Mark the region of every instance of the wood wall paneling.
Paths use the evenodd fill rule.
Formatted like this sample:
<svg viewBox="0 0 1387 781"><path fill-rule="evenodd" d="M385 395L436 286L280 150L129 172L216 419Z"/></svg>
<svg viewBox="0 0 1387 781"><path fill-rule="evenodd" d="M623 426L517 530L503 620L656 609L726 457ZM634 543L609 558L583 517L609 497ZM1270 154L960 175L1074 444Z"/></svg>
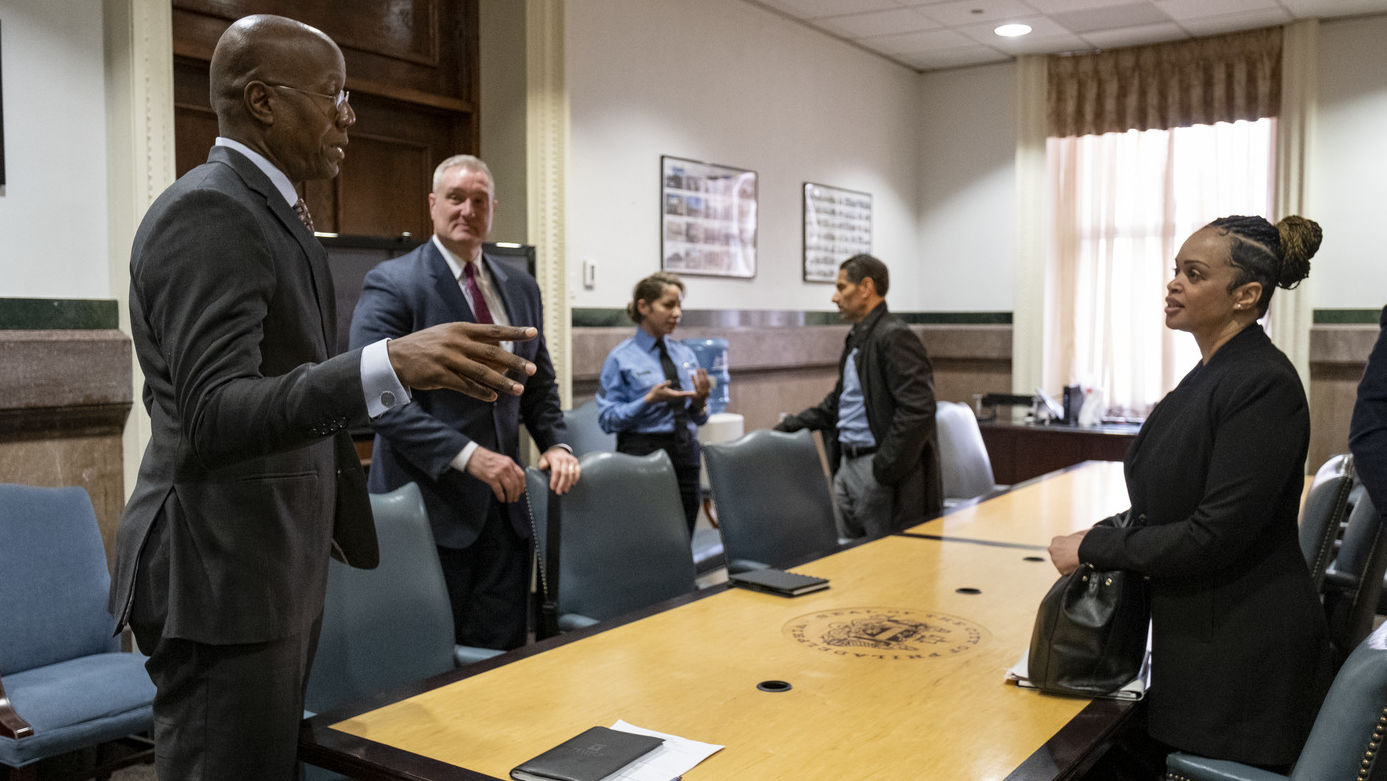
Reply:
<svg viewBox="0 0 1387 781"><path fill-rule="evenodd" d="M1307 464L1308 470L1312 472L1333 454L1347 452L1350 421L1357 390L1368 357L1380 331L1375 323L1349 325L1323 324L1312 327L1310 338L1310 398L1311 438Z"/></svg>
<svg viewBox="0 0 1387 781"><path fill-rule="evenodd" d="M336 180L307 183L303 192L319 231L387 237L408 233L421 238L432 232L426 203L434 164L451 154L477 152L477 0L373 0L347 4L325 0L175 0L173 10L176 169L179 176L202 162L218 131L208 98L207 66L216 42L230 22L249 13L280 13L320 28L339 44L346 60L351 102L357 117L341 173Z"/></svg>

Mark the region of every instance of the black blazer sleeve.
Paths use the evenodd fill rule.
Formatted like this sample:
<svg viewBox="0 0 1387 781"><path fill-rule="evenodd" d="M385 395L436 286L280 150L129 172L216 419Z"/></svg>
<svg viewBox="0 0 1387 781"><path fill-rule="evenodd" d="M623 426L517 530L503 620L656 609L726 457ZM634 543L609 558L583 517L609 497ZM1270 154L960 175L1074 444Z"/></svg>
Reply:
<svg viewBox="0 0 1387 781"><path fill-rule="evenodd" d="M1379 512L1387 512L1387 327L1387 308L1384 308L1378 338L1371 352L1357 391L1357 399L1353 410L1349 439L1349 446L1355 460L1357 472Z"/></svg>

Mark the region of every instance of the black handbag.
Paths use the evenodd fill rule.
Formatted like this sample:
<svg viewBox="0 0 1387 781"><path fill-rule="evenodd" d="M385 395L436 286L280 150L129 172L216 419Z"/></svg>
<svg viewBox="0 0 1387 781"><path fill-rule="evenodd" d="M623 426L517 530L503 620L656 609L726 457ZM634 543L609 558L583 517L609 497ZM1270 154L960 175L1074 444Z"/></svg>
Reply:
<svg viewBox="0 0 1387 781"><path fill-rule="evenodd" d="M1028 679L1034 687L1050 693L1096 696L1116 691L1138 676L1144 663L1150 611L1148 584L1140 574L1121 570L1097 571L1085 563L1069 575L1061 576L1042 600L1036 617L1028 657ZM1104 525L1123 527L1130 525L1130 513L1123 513L1103 521Z"/></svg>

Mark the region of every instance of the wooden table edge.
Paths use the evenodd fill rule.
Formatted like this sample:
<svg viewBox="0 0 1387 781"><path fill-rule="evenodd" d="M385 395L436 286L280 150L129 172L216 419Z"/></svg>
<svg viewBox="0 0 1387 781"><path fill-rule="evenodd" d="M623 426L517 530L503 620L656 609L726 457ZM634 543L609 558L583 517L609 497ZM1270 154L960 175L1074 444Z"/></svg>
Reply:
<svg viewBox="0 0 1387 781"><path fill-rule="evenodd" d="M322 768L369 781L473 781L496 778L333 729L329 726L346 719L592 635L725 591L730 584L717 584L578 631L565 633L343 708L304 720L299 735L299 759ZM1137 703L1095 699L1006 777L1005 781L1075 778L1101 755L1112 733L1129 718ZM1085 461L994 491L912 524L911 528L1029 485L1080 469L1093 462ZM1044 546L949 537L916 532L895 532L889 536L1044 550ZM803 565L830 553L872 541L863 537L840 546L833 551L806 556ZM1074 763L1079 763L1061 776L1059 768Z"/></svg>

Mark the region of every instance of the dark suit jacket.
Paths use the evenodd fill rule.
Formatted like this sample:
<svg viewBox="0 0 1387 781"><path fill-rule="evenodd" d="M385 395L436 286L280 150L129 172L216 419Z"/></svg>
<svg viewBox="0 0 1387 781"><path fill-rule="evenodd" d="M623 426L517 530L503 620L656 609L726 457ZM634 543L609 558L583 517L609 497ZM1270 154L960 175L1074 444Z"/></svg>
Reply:
<svg viewBox="0 0 1387 781"><path fill-rule="evenodd" d="M409 482L416 482L423 493L437 544L451 548L468 548L477 538L494 495L484 482L449 467L450 461L470 442L518 460L519 425L522 420L541 451L567 440L553 369L544 341L540 293L535 280L485 257L484 262L512 325L539 327L540 335L532 341L515 343L514 352L536 364L534 376L510 375L525 386L521 396L500 395L495 402L484 402L447 390L413 392L413 403L390 411L373 421L377 432L368 483L372 492L388 491ZM458 321L476 322L456 279L432 239L404 256L381 263L368 273L352 320L350 342L353 349L385 337L393 338L442 323ZM524 499L507 505L513 528L522 539L531 535Z"/></svg>
<svg viewBox="0 0 1387 781"><path fill-rule="evenodd" d="M817 405L787 418L775 427L786 432L806 428L825 431L831 469L838 469L840 451L837 439L838 403L842 390L842 371L854 344L859 350L856 367L865 399L868 423L878 447L873 459L873 474L878 483L895 488L895 529L938 515L943 503L935 415L936 408L931 363L921 341L902 320L890 314L884 301L851 330L839 361L836 387Z"/></svg>
<svg viewBox="0 0 1387 781"><path fill-rule="evenodd" d="M1350 448L1354 456L1357 473L1379 513L1387 516L1387 308L1384 308L1380 321L1380 332L1370 355L1357 391L1357 400L1353 410L1349 442Z"/></svg>
<svg viewBox="0 0 1387 781"><path fill-rule="evenodd" d="M357 566L375 566L379 554L361 467L343 428L366 415L357 351L335 357L334 296L324 251L265 175L239 152L214 146L207 162L182 177L154 202L137 231L132 250L130 306L132 337L145 378L143 400L151 418L152 434L119 529L110 607L122 626L127 619L141 551L156 520L169 552L164 635L207 643L258 643L306 630L321 612L329 551Z"/></svg>
<svg viewBox="0 0 1387 781"><path fill-rule="evenodd" d="M1080 547L1080 560L1101 569L1130 569L1150 576L1153 627L1149 730L1159 740L1200 755L1257 764L1288 764L1296 759L1333 674L1325 617L1298 543L1297 521L1310 423L1305 395L1295 369L1255 324L1236 335L1192 372L1154 408L1126 455L1126 472L1131 511L1145 526L1121 529L1100 526L1091 530Z"/></svg>

